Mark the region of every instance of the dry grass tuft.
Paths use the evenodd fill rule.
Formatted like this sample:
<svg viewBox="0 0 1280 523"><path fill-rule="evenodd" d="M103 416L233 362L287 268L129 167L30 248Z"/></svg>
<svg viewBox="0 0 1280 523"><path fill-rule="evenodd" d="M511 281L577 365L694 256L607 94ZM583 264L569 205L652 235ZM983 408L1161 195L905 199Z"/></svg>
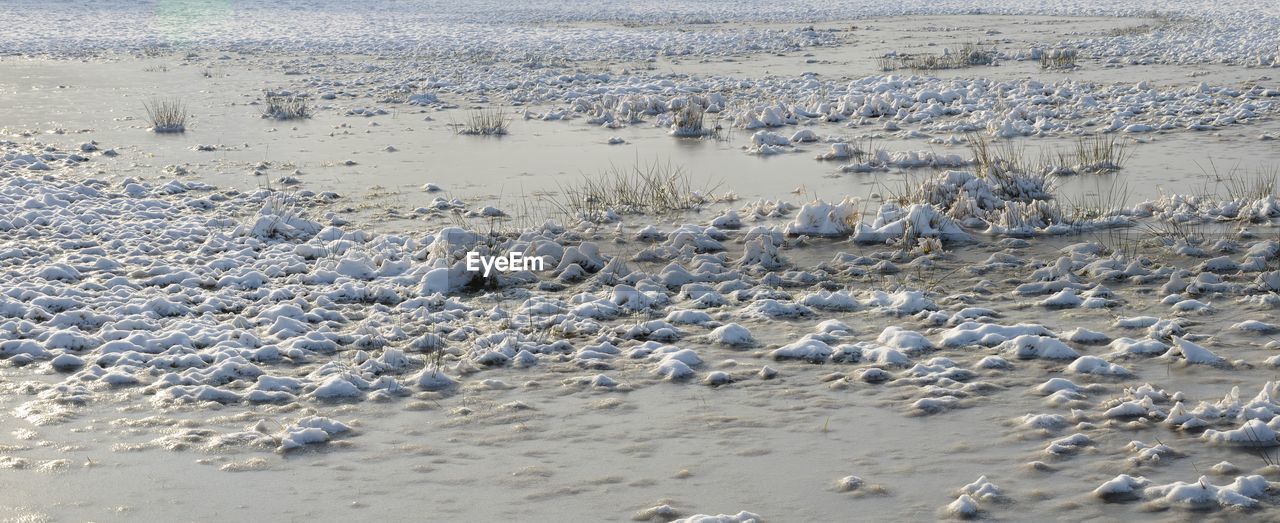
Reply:
<svg viewBox="0 0 1280 523"><path fill-rule="evenodd" d="M307 118L311 117L311 112L309 102L305 97L292 95L286 96L277 96L266 96L265 102L266 108L263 114L263 118L270 118L280 120L285 120Z"/></svg>
<svg viewBox="0 0 1280 523"><path fill-rule="evenodd" d="M152 131L158 133L184 133L189 115L185 103L176 98L164 99L157 98L143 104Z"/></svg>
<svg viewBox="0 0 1280 523"><path fill-rule="evenodd" d="M474 109L469 113L467 122L459 125L458 134L485 136L499 136L508 134L508 129L511 122L511 116L500 107L487 107L489 108Z"/></svg>
<svg viewBox="0 0 1280 523"><path fill-rule="evenodd" d="M620 168L616 166L595 176L585 176L579 182L560 186L559 195L549 203L564 213L573 216L593 218L602 216L611 211L621 213L661 214L689 210L714 200L711 194L719 185L695 189L690 174L681 167L655 162L647 164L638 162L630 168Z"/></svg>
<svg viewBox="0 0 1280 523"><path fill-rule="evenodd" d="M1062 48L1064 49L1054 49L1042 51L1040 55L1040 64L1043 69L1071 69L1077 67L1078 52L1074 49Z"/></svg>
<svg viewBox="0 0 1280 523"><path fill-rule="evenodd" d="M907 69L915 71L926 71L954 69L978 66L995 65L997 60L997 54L994 48L984 47L977 43L967 43L954 51L948 51L941 54L908 54L892 53L876 59L878 64L882 71L887 72L902 69Z"/></svg>
<svg viewBox="0 0 1280 523"><path fill-rule="evenodd" d="M1071 149L1045 154L1042 163L1054 174L1065 175L1088 174L1100 174L1119 171L1128 158L1127 150L1128 142L1115 135L1081 136Z"/></svg>
<svg viewBox="0 0 1280 523"><path fill-rule="evenodd" d="M674 114L674 119L671 134L678 137L701 137L712 133L704 127L705 107L691 99L686 102L685 106L677 110Z"/></svg>

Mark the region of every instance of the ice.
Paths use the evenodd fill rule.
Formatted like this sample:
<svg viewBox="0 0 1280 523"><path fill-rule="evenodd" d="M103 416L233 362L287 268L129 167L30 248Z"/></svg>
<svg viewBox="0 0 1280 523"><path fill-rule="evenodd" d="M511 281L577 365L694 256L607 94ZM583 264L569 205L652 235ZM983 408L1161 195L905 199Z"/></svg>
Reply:
<svg viewBox="0 0 1280 523"><path fill-rule="evenodd" d="M823 341L809 337L805 337L797 341L774 350L770 352L770 356L777 360L794 359L800 359L815 363L822 363L834 353L833 348Z"/></svg>
<svg viewBox="0 0 1280 523"><path fill-rule="evenodd" d="M969 345L995 346L1003 343L1010 339L1022 336L1029 336L1042 337L1053 334L1042 325L1030 324L1020 324L1007 326L991 323L965 322L945 332L942 337L942 345L950 347L959 347Z"/></svg>
<svg viewBox="0 0 1280 523"><path fill-rule="evenodd" d="M661 504L637 512L633 519L639 521L666 521L678 519L681 513L669 504Z"/></svg>
<svg viewBox="0 0 1280 523"><path fill-rule="evenodd" d="M711 386L718 386L730 384L734 381L733 377L728 373L721 371L714 371L709 373L703 378L702 383Z"/></svg>
<svg viewBox="0 0 1280 523"><path fill-rule="evenodd" d="M681 380L693 377L695 373L691 367L686 363L678 359L664 358L658 364L653 371L655 375L663 377L670 380Z"/></svg>
<svg viewBox="0 0 1280 523"><path fill-rule="evenodd" d="M292 425L285 427L277 437L279 441L279 450L283 452L299 448L308 445L328 442L333 435L344 433L350 430L346 425L331 419L322 417L310 416L300 420Z"/></svg>
<svg viewBox="0 0 1280 523"><path fill-rule="evenodd" d="M1077 328L1063 334L1062 339L1075 343L1084 344L1094 344L1107 343L1112 341L1110 337L1104 333L1083 328Z"/></svg>
<svg viewBox="0 0 1280 523"><path fill-rule="evenodd" d="M996 485L988 480L986 476L981 476L974 482L961 487L960 492L973 498L979 501L1001 501L1005 499L1001 489Z"/></svg>
<svg viewBox="0 0 1280 523"><path fill-rule="evenodd" d="M1045 449L1045 453L1051 456L1063 456L1077 453L1087 447L1093 446L1093 440L1086 435L1079 433L1052 441Z"/></svg>
<svg viewBox="0 0 1280 523"><path fill-rule="evenodd" d="M1164 355L1165 358L1174 359L1181 359L1188 363L1194 364L1217 365L1221 365L1226 364L1226 360L1218 356L1205 347L1186 340L1175 335L1173 338L1174 345Z"/></svg>
<svg viewBox="0 0 1280 523"><path fill-rule="evenodd" d="M853 145L846 142L836 142L831 144L830 150L815 157L820 160L842 160L851 158L857 155L858 151Z"/></svg>
<svg viewBox="0 0 1280 523"><path fill-rule="evenodd" d="M922 311L936 309L937 305L922 292L918 290L903 289L892 293L888 293L881 291L873 291L863 303L864 306L877 308L888 314L899 316L916 314Z"/></svg>
<svg viewBox="0 0 1280 523"><path fill-rule="evenodd" d="M1045 414L1027 414L1018 419L1019 425L1024 428L1031 429L1042 429L1049 430L1062 428L1067 425L1067 419L1061 415Z"/></svg>
<svg viewBox="0 0 1280 523"><path fill-rule="evenodd" d="M1080 354L1070 347L1054 338L1035 335L1020 335L1010 340L1003 342L997 348L1021 359L1040 359L1075 360ZM1096 370L1094 365L1087 363L1081 367Z"/></svg>
<svg viewBox="0 0 1280 523"><path fill-rule="evenodd" d="M736 323L730 323L713 329L709 335L716 343L738 347L755 345L755 340L750 331L746 328Z"/></svg>
<svg viewBox="0 0 1280 523"><path fill-rule="evenodd" d="M1262 334L1272 334L1280 332L1280 325L1254 320L1247 320L1232 325L1231 329L1247 332L1254 332Z"/></svg>
<svg viewBox="0 0 1280 523"><path fill-rule="evenodd" d="M877 338L877 342L887 346L903 350L909 354L915 352L922 352L934 348L933 344L926 338L918 332L906 330L896 326L889 326L884 329Z"/></svg>
<svg viewBox="0 0 1280 523"><path fill-rule="evenodd" d="M773 299L764 299L753 302L744 308L740 313L743 318L784 318L808 316L813 314L812 310L800 304L788 303L783 302Z"/></svg>
<svg viewBox="0 0 1280 523"><path fill-rule="evenodd" d="M1084 303L1084 299L1079 296L1075 289L1065 288L1037 303L1041 306L1053 308L1072 308L1079 307Z"/></svg>
<svg viewBox="0 0 1280 523"><path fill-rule="evenodd" d="M1270 71L1280 63L1275 10L1239 0L1146 6L1088 0L1049 5L1017 0L975 10L971 2L679 2L654 6L581 2L454 3L246 1L185 11L112 0L71 5L17 0L0 7L7 126L0 141L0 344L12 444L0 466L50 470L94 489L39 489L41 481L14 481L14 495L39 501L34 519L90 519L148 496L103 475L119 467L170 480L176 490L208 493L207 474L172 475L146 448L159 447L216 475L236 470L313 490L312 511L331 513L338 505L398 507L379 493L428 473L446 487L422 490L423 503L448 506L457 484L518 500L528 519L673 519L701 511L780 506L776 519L838 519L851 501L890 518L947 502L941 516L1011 519L1125 519L1167 507L1226 510L1209 516L1270 518L1276 507L1273 485L1230 464L1210 469L1221 484L1169 482L1188 465L1274 447L1280 420L1274 350L1280 200L1241 171L1217 172L1197 195L1192 158L1227 155L1250 167L1269 163L1280 94ZM184 136L156 136L138 112L99 95L103 88L181 96L193 112ZM689 166L689 180L662 177L680 196L630 188L602 172L651 153ZM919 52L950 57L969 41L990 42L998 66L882 71L875 59ZM469 251L539 255L550 269L477 277L462 262ZM904 488L884 497L822 449L849 443L897 465L854 464ZM468 112L496 107L523 117L502 140L455 134ZM222 482L209 503L153 504L144 517L209 519L217 497L250 495L246 482ZM1114 136L1134 155L1122 169L1053 153ZM298 95L313 103L305 121L261 121L263 97ZM986 143L1003 156L1022 147L1055 165L986 164L973 153ZM460 519L509 518L491 503L453 504ZM580 178L618 182L577 198L565 194ZM1089 481L990 482L1028 472ZM259 517L296 520L300 506L278 502ZM687 517L691 521L758 521L745 513ZM369 487L353 500L333 472ZM83 466L55 465L57 454L90 456ZM676 124L695 111L707 120L695 131ZM269 455L329 442L324 451ZM1018 496L1069 503L1002 503ZM1043 70L1040 58L1079 63ZM405 467L376 467L393 454Z"/></svg>
<svg viewBox="0 0 1280 523"><path fill-rule="evenodd" d="M863 479L857 476L851 476L846 476L836 481L835 487L837 491L844 492L850 492L856 490L861 487L864 483Z"/></svg>
<svg viewBox="0 0 1280 523"><path fill-rule="evenodd" d="M458 382L451 378L442 371L436 367L428 366L411 379L416 386L424 390L431 391L446 390L457 386Z"/></svg>
<svg viewBox="0 0 1280 523"><path fill-rule="evenodd" d="M1256 419L1246 420L1242 426L1236 429L1221 431L1211 429L1204 432L1201 438L1210 443L1227 446L1250 447L1271 447L1280 445L1280 435L1263 421Z"/></svg>
<svg viewBox="0 0 1280 523"><path fill-rule="evenodd" d="M1251 508L1257 506L1259 502L1255 497L1260 496L1273 487L1263 476L1239 476L1231 485L1219 486L1211 484L1207 477L1202 476L1198 481L1192 483L1176 482L1164 485L1151 486L1144 489L1144 496L1154 499L1163 505L1191 510L1201 510L1211 507L1234 507Z"/></svg>
<svg viewBox="0 0 1280 523"><path fill-rule="evenodd" d="M671 523L759 523L765 520L760 516L750 512L742 511L735 514L704 515L700 514L675 520Z"/></svg>
<svg viewBox="0 0 1280 523"><path fill-rule="evenodd" d="M1130 460L1137 463L1157 463L1163 459L1182 456L1183 454L1164 444L1158 444L1150 445L1136 440L1131 442L1125 447L1135 455Z"/></svg>
<svg viewBox="0 0 1280 523"><path fill-rule="evenodd" d="M828 291L820 291L815 293L806 295L801 299L801 303L806 306L825 311L851 311L860 309L864 306L847 292L839 291L834 292Z"/></svg>
<svg viewBox="0 0 1280 523"><path fill-rule="evenodd" d="M1120 377L1131 376L1132 372L1125 368L1115 364L1107 362L1100 358L1092 356L1082 356L1075 359L1071 364L1067 366L1066 371L1071 373L1080 374L1104 376L1115 376Z"/></svg>
<svg viewBox="0 0 1280 523"><path fill-rule="evenodd" d="M1001 357L997 356L988 356L981 359L975 366L975 368L986 369L1010 369L1014 368L1013 364Z"/></svg>
<svg viewBox="0 0 1280 523"><path fill-rule="evenodd" d="M1126 337L1123 337L1114 339L1108 346L1113 350L1112 354L1118 356L1134 355L1153 356L1164 354L1169 350L1169 345L1157 340L1148 338L1139 340Z"/></svg>
<svg viewBox="0 0 1280 523"><path fill-rule="evenodd" d="M359 385L355 383L348 377L341 375L333 375L314 389L311 393L314 397L325 399L348 398L354 398L359 397L363 394Z"/></svg>
<svg viewBox="0 0 1280 523"><path fill-rule="evenodd" d="M1145 478L1140 476L1135 477L1125 474L1121 474L1116 477L1103 483L1093 491L1094 495L1106 500L1123 500L1136 498L1138 493L1145 487L1152 483Z"/></svg>
<svg viewBox="0 0 1280 523"><path fill-rule="evenodd" d="M953 517L969 519L978 516L980 511L978 503L968 494L961 494L957 499L945 507L946 513Z"/></svg>
<svg viewBox="0 0 1280 523"><path fill-rule="evenodd" d="M73 371L84 366L86 362L84 359L72 354L64 353L50 359L49 365L57 371L66 372Z"/></svg>
<svg viewBox="0 0 1280 523"><path fill-rule="evenodd" d="M801 234L815 236L842 236L853 232L852 220L855 212L854 202L847 200L833 204L820 201L811 202L803 205L793 221L784 230L786 234L793 235Z"/></svg>

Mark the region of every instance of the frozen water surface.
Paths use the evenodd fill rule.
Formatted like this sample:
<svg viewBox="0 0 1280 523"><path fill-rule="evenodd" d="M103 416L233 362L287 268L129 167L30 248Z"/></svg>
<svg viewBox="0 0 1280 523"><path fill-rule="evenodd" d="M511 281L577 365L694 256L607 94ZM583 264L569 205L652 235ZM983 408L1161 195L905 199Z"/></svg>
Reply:
<svg viewBox="0 0 1280 523"><path fill-rule="evenodd" d="M1275 519L1280 498L1280 388L1274 380L1280 361L1280 201L1277 197L1280 11L1248 2L879 3L783 2L367 2L129 2L57 3L18 0L0 12L0 382L0 516L12 520L335 519L430 515L435 519L813 521L845 519ZM626 198L626 187L583 193L582 181L636 168L687 173L688 190ZM465 272L465 252L542 256L548 268L483 281ZM151 133L143 102L177 98L190 114L183 133ZM982 49L981 64L934 70L895 67L900 57L962 53ZM1125 150L1121 165L1086 165L1057 154L1113 141ZM504 136L460 135L478 108L510 117ZM309 118L262 118L271 98L305 98ZM1075 67L1042 69L1040 56L1076 56ZM681 126L695 105L705 127ZM983 163L983 142L1001 159Z"/></svg>

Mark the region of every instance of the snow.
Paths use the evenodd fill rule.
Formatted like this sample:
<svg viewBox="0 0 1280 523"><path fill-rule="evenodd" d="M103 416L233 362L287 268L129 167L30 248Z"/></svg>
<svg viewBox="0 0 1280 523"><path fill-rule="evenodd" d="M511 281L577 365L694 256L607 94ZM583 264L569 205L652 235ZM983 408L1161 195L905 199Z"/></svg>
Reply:
<svg viewBox="0 0 1280 523"><path fill-rule="evenodd" d="M362 392L359 386L351 381L348 377L341 375L334 375L322 383L312 391L312 395L317 398L329 399L346 398L355 398L361 396Z"/></svg>
<svg viewBox="0 0 1280 523"><path fill-rule="evenodd" d="M431 391L435 391L448 389L457 386L458 382L451 378L438 368L429 366L424 368L415 376L411 378L412 382L418 387L424 390Z"/></svg>
<svg viewBox="0 0 1280 523"><path fill-rule="evenodd" d="M852 221L856 209L853 201L845 200L837 203L828 203L821 201L807 203L802 206L794 219L783 231L789 235L832 236L842 236L851 233L853 229Z"/></svg>
<svg viewBox="0 0 1280 523"><path fill-rule="evenodd" d="M1036 324L1019 324L1008 326L992 323L964 322L943 333L942 340L942 345L950 347L960 347L970 345L995 346L1004 343L1008 340L1022 336L1044 337L1052 334L1047 328Z"/></svg>
<svg viewBox="0 0 1280 523"><path fill-rule="evenodd" d="M675 520L671 523L760 523L764 521L762 517L754 513L743 511L734 514L705 515L701 514Z"/></svg>
<svg viewBox="0 0 1280 523"><path fill-rule="evenodd" d="M862 302L863 306L877 308L884 312L895 316L912 315L928 310L935 310L938 306L922 292L918 290L903 289L894 292L874 291L869 294L867 299Z"/></svg>
<svg viewBox="0 0 1280 523"><path fill-rule="evenodd" d="M851 476L846 476L836 481L835 487L837 491L844 492L850 492L859 489L864 483L863 479L857 476Z"/></svg>
<svg viewBox="0 0 1280 523"><path fill-rule="evenodd" d="M960 488L960 492L978 501L999 501L1005 499L1000 487L989 481L986 476L981 476L975 481Z"/></svg>
<svg viewBox="0 0 1280 523"><path fill-rule="evenodd" d="M1077 374L1124 377L1133 375L1131 371L1120 366L1106 361L1100 358L1093 356L1081 356L1073 361L1066 369L1066 372Z"/></svg>
<svg viewBox="0 0 1280 523"><path fill-rule="evenodd" d="M1232 325L1231 329L1247 332L1254 332L1262 334L1269 334L1280 333L1280 325L1254 320L1247 320Z"/></svg>
<svg viewBox="0 0 1280 523"><path fill-rule="evenodd" d="M1075 343L1084 344L1092 344L1107 343L1112 341L1110 337L1104 333L1079 327L1063 334L1062 339Z"/></svg>
<svg viewBox="0 0 1280 523"><path fill-rule="evenodd" d="M1140 476L1135 477L1125 474L1121 474L1116 477L1103 483L1092 492L1096 496L1108 500L1120 500L1135 497L1140 490L1152 483L1145 478Z"/></svg>
<svg viewBox="0 0 1280 523"><path fill-rule="evenodd" d="M84 359L71 354L64 353L52 358L49 363L53 369L64 372L76 370L85 365Z"/></svg>
<svg viewBox="0 0 1280 523"><path fill-rule="evenodd" d="M1136 355L1151 356L1165 354L1170 348L1170 346L1160 341L1148 338L1140 340L1126 337L1121 337L1114 340L1108 345L1116 356Z"/></svg>
<svg viewBox="0 0 1280 523"><path fill-rule="evenodd" d="M967 494L963 494L945 507L946 513L953 517L969 519L967 518L973 518L978 516L980 509L978 504L972 497Z"/></svg>
<svg viewBox="0 0 1280 523"><path fill-rule="evenodd" d="M821 363L830 357L833 352L833 348L823 341L814 338L806 337L795 342L782 346L772 351L768 354L776 360L799 359L815 363Z"/></svg>
<svg viewBox="0 0 1280 523"><path fill-rule="evenodd" d="M996 348L1020 359L1036 359L1073 360L1080 356L1078 352L1055 338L1028 334L1018 336L1001 344ZM1093 368L1093 366L1086 363L1084 368Z"/></svg>
<svg viewBox="0 0 1280 523"><path fill-rule="evenodd" d="M1201 435L1206 442L1219 445L1242 447L1269 447L1280 446L1280 433L1278 433L1261 420L1253 419L1245 421L1239 428L1223 431L1208 429Z"/></svg>
<svg viewBox="0 0 1280 523"><path fill-rule="evenodd" d="M720 344L739 347L754 345L756 342L750 331L746 328L736 323L729 323L713 329L709 334L712 340Z"/></svg>
<svg viewBox="0 0 1280 523"><path fill-rule="evenodd" d="M690 365L678 359L665 358L661 360L653 371L655 375L671 380L683 380L693 377L695 373L692 369Z"/></svg>
<svg viewBox="0 0 1280 523"><path fill-rule="evenodd" d="M1145 488L1143 492L1144 496L1155 500L1163 505L1191 510L1201 510L1211 507L1232 507L1251 508L1257 506L1259 502L1256 498L1272 488L1267 480L1261 476L1239 476L1232 484L1222 486L1214 485L1204 476L1192 483L1176 482L1164 485L1156 485Z"/></svg>
<svg viewBox="0 0 1280 523"><path fill-rule="evenodd" d="M324 443L330 440L330 435L325 431L318 428L290 428L285 430L280 439L280 448L283 450L289 450L298 448L306 445Z"/></svg>
<svg viewBox="0 0 1280 523"><path fill-rule="evenodd" d="M1045 448L1045 453L1052 456L1060 456L1074 454L1087 447L1093 446L1093 440L1084 434L1077 433L1069 436L1054 440Z"/></svg>
<svg viewBox="0 0 1280 523"><path fill-rule="evenodd" d="M888 326L879 334L876 340L877 342L886 346L902 350L909 354L916 352L922 352L934 348L933 344L928 339L918 332L907 330L897 326Z"/></svg>
<svg viewBox="0 0 1280 523"><path fill-rule="evenodd" d="M1222 365L1226 363L1226 360L1218 356L1205 347L1186 340L1180 337L1174 336L1173 339L1174 344L1163 357L1173 359L1180 359L1190 364Z"/></svg>
<svg viewBox="0 0 1280 523"><path fill-rule="evenodd" d="M702 380L703 384L711 386L718 386L730 384L734 381L733 377L728 373L721 371L714 371L707 374Z"/></svg>
<svg viewBox="0 0 1280 523"><path fill-rule="evenodd" d="M1031 429L1058 429L1067 426L1067 420L1063 415L1049 414L1027 414L1018 419L1020 427Z"/></svg>

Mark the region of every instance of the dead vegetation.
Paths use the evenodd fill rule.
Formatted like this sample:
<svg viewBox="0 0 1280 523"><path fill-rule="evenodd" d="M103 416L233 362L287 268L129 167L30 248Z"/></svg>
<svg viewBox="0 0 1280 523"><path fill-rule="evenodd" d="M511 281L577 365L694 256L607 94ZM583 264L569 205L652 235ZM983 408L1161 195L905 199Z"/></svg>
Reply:
<svg viewBox="0 0 1280 523"><path fill-rule="evenodd" d="M1088 136L1082 136L1068 149L1060 149L1045 153L1041 162L1052 174L1063 175L1102 174L1120 170L1128 158L1128 142L1113 134L1100 134Z"/></svg>
<svg viewBox="0 0 1280 523"><path fill-rule="evenodd" d="M706 112L704 107L692 100L687 100L683 107L675 111L671 134L678 137L702 137L711 133L704 125L704 120Z"/></svg>
<svg viewBox="0 0 1280 523"><path fill-rule="evenodd" d="M1077 50L1068 48L1061 48L1057 49L1042 50L1039 55L1040 65L1042 69L1051 70L1059 70L1072 69L1077 67L1078 54Z"/></svg>
<svg viewBox="0 0 1280 523"><path fill-rule="evenodd" d="M690 174L682 167L660 162L643 163L638 161L629 168L614 167L595 176L585 176L578 182L560 186L559 194L550 201L552 205L566 215L581 217L600 217L610 212L623 213L661 214L690 210L718 199L711 194L717 189L719 184L695 188Z"/></svg>
<svg viewBox="0 0 1280 523"><path fill-rule="evenodd" d="M887 72L898 70L929 71L964 68L978 66L988 66L997 64L998 55L994 47L985 47L978 43L966 43L956 50L946 49L940 54L924 53L915 54L892 52L881 57L876 61L882 71Z"/></svg>
<svg viewBox="0 0 1280 523"><path fill-rule="evenodd" d="M180 133L185 132L189 115L186 104L177 98L156 98L143 103L150 126L150 130L156 133Z"/></svg>
<svg viewBox="0 0 1280 523"><path fill-rule="evenodd" d="M306 97L295 95L268 95L264 98L266 107L263 113L263 118L268 118L280 120L286 120L308 118L311 116L311 112L309 102Z"/></svg>
<svg viewBox="0 0 1280 523"><path fill-rule="evenodd" d="M500 136L508 134L511 117L502 107L493 106L489 107L474 109L469 112L467 121L461 124L454 124L458 129L458 134L482 136Z"/></svg>

